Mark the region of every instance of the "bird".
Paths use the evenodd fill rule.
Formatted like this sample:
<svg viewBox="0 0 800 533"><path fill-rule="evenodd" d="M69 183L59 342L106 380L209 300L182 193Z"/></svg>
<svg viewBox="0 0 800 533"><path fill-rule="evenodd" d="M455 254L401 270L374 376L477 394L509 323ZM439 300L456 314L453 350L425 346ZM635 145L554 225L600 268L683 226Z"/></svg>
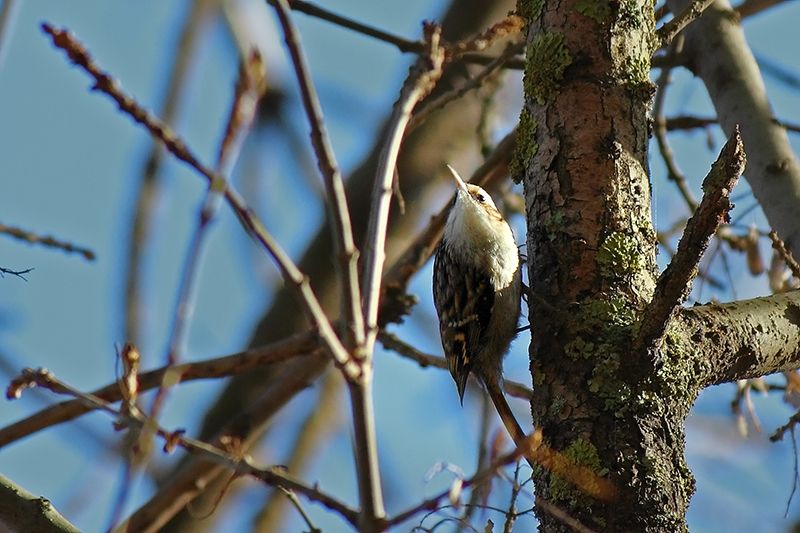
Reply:
<svg viewBox="0 0 800 533"><path fill-rule="evenodd" d="M519 252L512 230L497 208L490 195L479 186L466 183L451 166L447 165L457 188L453 204L446 221L442 240L435 254L433 278L433 298L438 317L442 347L462 405L468 378L471 372L483 383L503 422L515 442L525 437L502 392L502 361L517 332L522 288Z"/></svg>

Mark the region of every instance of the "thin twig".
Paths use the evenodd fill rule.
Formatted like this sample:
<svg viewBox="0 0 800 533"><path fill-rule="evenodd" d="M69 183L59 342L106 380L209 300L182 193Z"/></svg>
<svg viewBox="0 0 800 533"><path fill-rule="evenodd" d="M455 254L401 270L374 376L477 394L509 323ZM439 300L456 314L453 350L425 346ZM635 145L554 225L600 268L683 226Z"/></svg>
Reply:
<svg viewBox="0 0 800 533"><path fill-rule="evenodd" d="M117 522L125 505L129 486L136 471L147 461L153 436L152 428L158 424L161 412L166 402L169 390L179 382L180 375L171 369L183 358L188 340L189 325L194 306L197 274L199 270L201 255L208 230L218 211L227 182L214 181L208 188L198 214L198 219L187 249L179 285L165 360L166 371L151 403L148 418L155 423L145 425L143 433L134 432L130 439L136 444L131 447L132 459L127 462L125 480L113 516L112 525ZM243 60L234 92L233 102L218 153L216 171L222 176L231 175L244 141L254 120L258 101L265 86L263 63L260 55L255 50L249 57Z"/></svg>
<svg viewBox="0 0 800 533"><path fill-rule="evenodd" d="M320 390L311 407L310 411L300 426L294 439L289 447L291 455L285 464L288 472L298 476L303 473L311 461L318 457L321 449L328 441L330 435L341 423L339 413L342 384L339 373L327 372L323 378ZM263 507L253 521L253 530L257 531L274 530L280 530L281 526L285 499L279 491L274 491L268 497Z"/></svg>
<svg viewBox="0 0 800 533"><path fill-rule="evenodd" d="M768 235L772 242L772 246L778 253L791 271L793 276L798 280L800 280L800 265L794 258L792 253L786 247L784 242L779 237L776 231L772 230Z"/></svg>
<svg viewBox="0 0 800 533"><path fill-rule="evenodd" d="M796 411L788 420L787 423L777 428L775 432L770 437L770 442L776 442L782 440L786 432L792 430L800 421L800 411Z"/></svg>
<svg viewBox="0 0 800 533"><path fill-rule="evenodd" d="M95 253L90 249L50 236L42 236L21 228L7 225L0 223L0 234L4 234L16 239L32 244L40 245L45 247L58 249L68 253L75 253L79 254L89 261L94 261L96 257Z"/></svg>
<svg viewBox="0 0 800 533"><path fill-rule="evenodd" d="M477 447L476 472L484 469L491 460L494 450L490 450L488 440L492 434L493 406L489 398L484 393L480 399L481 406L477 436ZM480 505L486 504L492 487L492 478L483 483L473 486L470 492L469 502L464 505L464 511L459 519L459 525L455 533L461 533L466 527L470 527L471 518ZM494 432L494 438L495 444L503 440L500 432Z"/></svg>
<svg viewBox="0 0 800 533"><path fill-rule="evenodd" d="M661 71L656 82L657 90L653 106L654 126L654 134L667 170L668 178L674 182L688 207L690 212L694 212L698 205L696 200L688 187L686 178L677 166L674 154L667 139L667 124L663 112L666 92L670 79L671 67L665 67ZM667 55L671 58L678 54L682 44L682 38L671 43Z"/></svg>
<svg viewBox="0 0 800 533"><path fill-rule="evenodd" d="M219 147L216 170L223 177L223 181L214 181L207 190L201 207L198 213L198 219L187 250L178 291L166 356L165 367L175 366L180 360L186 350L189 320L193 311L196 276L200 266L200 257L207 232L219 209L223 193L228 185L224 177L231 175L246 137L254 120L258 101L263 91L265 83L262 59L258 52L254 53L242 63L231 109L224 134ZM166 372L163 381L154 398L149 415L153 419L158 421L161 408L165 402L168 383L174 384L175 377Z"/></svg>
<svg viewBox="0 0 800 533"><path fill-rule="evenodd" d="M301 516L306 525L309 529L309 533L322 533L322 530L315 526L307 512L303 508L301 503L297 497L294 491L280 487L278 488L292 504Z"/></svg>
<svg viewBox="0 0 800 533"><path fill-rule="evenodd" d="M6 274L17 277L25 281L28 281L25 275L33 271L35 269L31 268L21 270L17 270L9 269L4 267L0 267L0 277L4 277Z"/></svg>
<svg viewBox="0 0 800 533"><path fill-rule="evenodd" d="M644 311L638 335L634 342L634 349L642 354L644 350L649 350L659 342L667 328L671 318L687 294L698 263L710 240L719 226L726 218L731 207L730 194L732 189L745 167L746 160L740 135L737 127L726 144L703 182L704 197L693 216L688 221L676 253L668 266L658 279L653 298Z"/></svg>
<svg viewBox="0 0 800 533"><path fill-rule="evenodd" d="M239 194L228 184L224 189L225 198L236 214L246 231L257 240L278 266L286 283L294 288L309 318L315 327L327 351L349 379L356 379L360 372L359 366L354 363L339 339L311 287L309 281L265 227ZM149 130L152 135L162 141L167 149L176 157L196 170L207 179L213 188L227 182L221 175L201 163L181 139L165 125L144 109L134 100L123 92L117 81L97 67L86 50L68 31L57 29L46 23L41 28L52 37L54 45L66 52L70 60L91 75L95 79L94 89L106 94L116 102L120 109Z"/></svg>
<svg viewBox="0 0 800 533"><path fill-rule="evenodd" d="M307 332L261 347L222 357L178 365L172 368L182 382L232 376L249 372L256 368L299 356L308 356L319 348L315 337ZM12 424L0 429L0 448L17 441L41 430L65 422L70 421L92 411L91 407L77 400L72 400L50 406ZM138 374L138 388L140 393L159 386L168 368L161 368ZM124 399L123 392L118 382L114 382L94 390L91 394L108 402L115 402Z"/></svg>
<svg viewBox="0 0 800 533"><path fill-rule="evenodd" d="M471 477L464 480L461 484L461 490L465 489L481 483L487 479L495 476L497 469L501 468L519 459L523 454L518 448L511 452L501 456L490 464L487 468L480 470ZM420 513L424 511L439 509L439 502L450 496L451 489L449 488L432 497L428 498L411 508L401 512L386 521L387 528L400 524ZM540 444L541 437L539 434L538 439L534 439L533 447Z"/></svg>
<svg viewBox="0 0 800 533"><path fill-rule="evenodd" d="M521 490L521 485L519 482L519 477L521 465L521 461L518 461L515 467L510 499L508 508L505 514L505 521L503 529L503 533L513 533L513 525L518 515L516 509L516 502Z"/></svg>
<svg viewBox="0 0 800 533"><path fill-rule="evenodd" d="M386 330L381 330L377 338L386 349L394 351L400 355L416 362L423 368L432 367L447 370L448 365L445 358L423 353ZM504 390L508 395L528 401L532 399L533 391L528 387L518 382L510 380L504 380L503 385Z"/></svg>
<svg viewBox="0 0 800 533"><path fill-rule="evenodd" d="M349 381L348 388L350 393L355 439L354 449L361 507L359 518L359 527L367 532L379 530L376 525L385 515L377 454L377 442L375 434L371 387L372 373L370 351L374 341L374 334L365 330L365 322L370 325L377 321L372 317L373 309L369 304L371 291L379 295L379 287L372 287L369 281L365 282L365 299L363 304L358 277L358 262L342 177L335 160L317 95L301 45L299 33L292 22L287 0L276 0L272 3L276 10L299 84L303 103L311 129L311 139L330 199L334 236L338 255L342 262L340 274L343 288L342 300L349 334L345 344L356 349L354 358L360 368L359 379ZM367 265L374 261L374 247L368 254ZM368 266L366 279L370 280L371 271ZM389 191L391 191L391 173L389 173ZM380 279L380 269L376 269L379 283ZM373 314L377 316L377 303Z"/></svg>
<svg viewBox="0 0 800 533"><path fill-rule="evenodd" d="M661 27L656 31L656 35L662 47L668 45L676 35L692 22L698 18L715 0L693 0L683 11Z"/></svg>
<svg viewBox="0 0 800 533"><path fill-rule="evenodd" d="M221 448L228 449L232 446L241 451L251 449L262 435L270 419L302 390L312 385L326 366L322 362L327 355L319 351L306 357L295 359L275 368L276 384L259 395L249 398L247 403L222 425L213 441ZM189 457L181 469L162 484L149 499L129 517L130 531L158 531L173 517L201 494L210 486L226 476L224 467L197 457Z"/></svg>
<svg viewBox="0 0 800 533"><path fill-rule="evenodd" d="M358 259L353 237L353 231L341 173L336 161L323 116L322 110L302 46L299 33L291 18L287 0L274 0L269 2L275 7L298 81L303 105L311 130L311 140L325 184L329 199L330 211L333 220L332 229L337 255L341 260L340 271L343 292L342 299L346 321L353 344L359 346L363 344L365 336L364 317L361 312L361 298L358 274Z"/></svg>
<svg viewBox="0 0 800 533"><path fill-rule="evenodd" d="M431 91L441 76L444 57L444 50L439 46L441 27L431 24L425 24L425 40L429 47L427 55L423 56L411 69L389 121L388 133L380 154L377 173L372 194L372 206L365 250L364 299L363 307L368 329L365 353L369 355L379 328L377 323L383 268L385 261L385 245L391 199L393 190L392 184L401 142L413 110L417 103Z"/></svg>
<svg viewBox="0 0 800 533"><path fill-rule="evenodd" d="M425 43L421 41L413 41L390 33L358 21L345 17L306 1L300 0L288 0L288 4L291 9L322 20L393 45L398 48L401 52L420 53L424 53L425 47ZM277 0L267 0L271 5L275 6Z"/></svg>
<svg viewBox="0 0 800 533"><path fill-rule="evenodd" d="M462 86L445 93L441 95L434 100L427 103L414 115L413 119L409 125L409 132L420 126L430 115L453 101L462 97L470 91L480 87L484 82L504 65L506 61L521 51L524 47L524 43L516 43L507 46L503 53L487 65L477 74L469 79L469 81Z"/></svg>
<svg viewBox="0 0 800 533"><path fill-rule="evenodd" d="M425 42L410 40L338 14L309 2L301 0L287 0L291 9L328 22L395 46L399 51L406 53L425 54ZM462 46L457 58L464 62L485 65L496 61L496 57L470 51L466 51L469 47ZM512 69L521 70L525 68L525 59L520 57L509 57L503 66ZM273 7L278 0L267 0Z"/></svg>
<svg viewBox="0 0 800 533"><path fill-rule="evenodd" d="M340 515L353 525L356 524L357 513L335 498L314 487L308 486L284 472L280 467L262 468L255 467L247 457L239 458L214 445L184 436L185 430L168 431L157 426L154 432L164 440L164 452L171 453L178 445L186 450L223 465L237 473L251 476L269 485L287 488L303 495L311 500L322 504ZM115 408L101 398L80 391L60 380L47 370L41 369L37 370L25 369L22 374L13 380L10 389L13 396L18 397L25 388L41 387L56 393L70 396L92 405L94 409L103 411L115 417L117 421L135 427L141 428L152 421L132 413L127 413Z"/></svg>
<svg viewBox="0 0 800 533"><path fill-rule="evenodd" d="M525 18L512 11L504 18L492 24L486 29L481 31L475 35L467 38L448 47L451 58L458 58L469 52L483 51L503 40L508 40L510 37L520 35L525 30L527 23Z"/></svg>
<svg viewBox="0 0 800 533"><path fill-rule="evenodd" d="M672 117L666 119L666 129L669 131L703 128L713 125L718 124L718 119L714 117L702 117L687 115L680 115ZM800 133L800 124L790 122L773 117L772 119L774 123L784 128L789 132L794 133Z"/></svg>
<svg viewBox="0 0 800 533"><path fill-rule="evenodd" d="M546 446L542 441L541 432L537 430L531 435L513 451L500 457L491 463L486 469L480 470L470 478L462 481L460 485L461 490L477 485L494 476L497 469L520 459L525 456L530 464L532 459L543 467L552 469L560 475L576 483L579 476L589 475L588 469L582 469L574 466L570 467L566 464L569 460ZM415 506L388 519L385 524L388 528L399 524L424 511L440 509L439 502L451 495L451 489L449 488L432 497L424 500ZM606 491L612 488L603 479L591 474L592 481L587 477L579 488L590 493L594 497L608 498L613 495ZM568 524L573 523L581 524L576 520L568 516L570 520L564 522ZM580 531L592 531L581 525ZM578 474L579 470L583 470L582 474Z"/></svg>

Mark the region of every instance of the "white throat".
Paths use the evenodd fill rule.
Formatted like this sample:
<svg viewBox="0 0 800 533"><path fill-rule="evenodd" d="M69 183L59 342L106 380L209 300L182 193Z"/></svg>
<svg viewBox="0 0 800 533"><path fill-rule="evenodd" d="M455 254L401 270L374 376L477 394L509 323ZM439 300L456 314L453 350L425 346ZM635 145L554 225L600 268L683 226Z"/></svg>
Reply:
<svg viewBox="0 0 800 533"><path fill-rule="evenodd" d="M475 264L488 273L495 290L501 290L511 284L519 267L519 254L513 234L506 220L492 218L483 206L478 205L459 190L453 207L446 222L444 233L444 241L450 252L459 256L463 261Z"/></svg>

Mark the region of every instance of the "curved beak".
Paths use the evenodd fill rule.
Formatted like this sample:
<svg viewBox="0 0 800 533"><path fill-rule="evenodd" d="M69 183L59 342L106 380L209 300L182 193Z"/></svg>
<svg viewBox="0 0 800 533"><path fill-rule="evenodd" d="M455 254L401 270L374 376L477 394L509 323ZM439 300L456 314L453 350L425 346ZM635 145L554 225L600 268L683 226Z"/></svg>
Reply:
<svg viewBox="0 0 800 533"><path fill-rule="evenodd" d="M466 183L464 181L456 171L453 167L447 164L447 168L449 169L456 184L459 189L465 193L469 194Z"/></svg>

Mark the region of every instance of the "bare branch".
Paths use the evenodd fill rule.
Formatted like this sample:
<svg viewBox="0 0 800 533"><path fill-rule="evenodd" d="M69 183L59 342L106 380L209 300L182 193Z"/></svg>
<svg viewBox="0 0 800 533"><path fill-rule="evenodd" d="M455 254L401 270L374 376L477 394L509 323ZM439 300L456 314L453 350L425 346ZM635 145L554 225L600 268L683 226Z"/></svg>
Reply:
<svg viewBox="0 0 800 533"><path fill-rule="evenodd" d="M301 0L287 0L290 9L309 15L395 46L399 51L406 53L425 54L425 41L415 41L404 38L347 17L340 15L311 3ZM499 58L471 51L476 47L462 46L457 45L458 59L464 62L485 65L492 63ZM524 69L524 58L518 57L508 57L503 65L506 68L520 70ZM267 0L271 5L275 6L278 0Z"/></svg>
<svg viewBox="0 0 800 533"><path fill-rule="evenodd" d="M269 345L222 357L174 366L172 370L178 375L181 382L230 376L248 372L258 367L274 363L298 356L307 356L318 348L318 343L312 334L300 334ZM0 448L48 427L72 420L92 411L91 407L78 400L71 400L48 407L21 420L0 429ZM138 374L138 388L140 393L159 386L168 368L163 367ZM92 395L108 402L115 402L123 399L123 391L117 381L92 391Z"/></svg>
<svg viewBox="0 0 800 533"><path fill-rule="evenodd" d="M65 51L72 62L82 68L95 79L94 89L102 92L112 98L123 112L148 129L152 135L162 141L170 153L196 170L208 179L211 187L223 187L225 198L236 214L246 231L257 240L277 264L285 280L297 293L309 318L316 328L327 350L349 379L355 379L361 370L355 365L334 331L306 277L267 230L241 197L226 181L224 177L202 164L179 137L122 91L117 82L95 64L84 47L66 31L57 29L45 23L41 28L52 37L54 45Z"/></svg>
<svg viewBox="0 0 800 533"><path fill-rule="evenodd" d="M654 126L654 134L667 170L668 178L675 183L690 211L694 212L698 205L689 188L685 177L678 167L667 137L667 122L663 113L666 91L668 86L672 67L667 66L662 69L656 82L657 90L653 106ZM670 43L667 55L668 60L680 53L682 38Z"/></svg>
<svg viewBox="0 0 800 533"><path fill-rule="evenodd" d="M770 441L775 442L782 440L786 432L794 431L794 429L800 421L800 411L793 414L789 419L787 423L776 429L776 431L770 437Z"/></svg>
<svg viewBox="0 0 800 533"><path fill-rule="evenodd" d="M244 141L254 120L258 101L265 85L262 59L256 51L241 64L233 102L223 137L219 149L216 170L223 179L219 181L213 181L207 191L198 215L198 219L186 253L183 271L179 285L178 293L168 345L165 364L167 368L178 363L186 349L189 320L193 311L195 282L200 263L200 256L208 229L218 211L221 201L221 197L228 185L226 177L231 174L237 160ZM164 374L164 378L153 400L149 415L153 420L158 421L161 409L166 401L166 392L177 376L169 371Z"/></svg>
<svg viewBox="0 0 800 533"><path fill-rule="evenodd" d="M517 461L523 454L518 448L511 452L501 456L494 461L485 469L479 471L469 478L463 481L461 485L462 490L481 483L486 480L495 476L497 469ZM400 524L420 513L425 511L434 510L439 507L439 502L450 496L450 487L436 495L426 499L413 507L390 518L386 522L387 528ZM539 446L541 443L541 435L538 433L531 437L531 447Z"/></svg>
<svg viewBox="0 0 800 533"><path fill-rule="evenodd" d="M731 209L730 192L744 169L746 160L740 135L737 128L724 147L703 183L704 196L694 215L688 221L677 250L670 263L658 280L653 297L643 313L638 334L634 342L634 349L640 352L653 348L661 339L678 307L688 294L698 263L710 240Z"/></svg>
<svg viewBox="0 0 800 533"><path fill-rule="evenodd" d="M412 346L405 342L395 335L385 330L381 330L377 338L386 349L391 350L404 357L412 360L418 363L422 368L431 367L447 370L448 368L447 362L444 358L422 353ZM521 383L510 380L504 380L503 385L503 389L508 395L528 401L532 399L533 392L530 388Z"/></svg>
<svg viewBox="0 0 800 533"><path fill-rule="evenodd" d="M364 298L363 308L368 330L365 355L369 358L378 329L377 323L383 268L385 261L385 245L391 199L393 190L392 184L401 143L412 112L417 103L429 93L441 76L444 57L444 51L440 46L440 27L429 23L425 28L425 39L428 46L428 53L413 66L403 87L390 119L386 140L380 153L377 173L372 194L372 206L365 251Z"/></svg>
<svg viewBox="0 0 800 533"><path fill-rule="evenodd" d="M723 131L730 136L737 125L741 128L742 138L748 153L748 165L745 175L770 224L781 236L791 251L800 241L800 220L797 216L797 206L800 201L800 164L790 145L785 129L775 124L774 116L759 67L747 43L741 26L727 0L718 0L698 20L683 32L685 38L684 53L693 58L690 66L695 75L702 79L713 103ZM687 5L685 0L666 0L673 12L680 11Z"/></svg>
<svg viewBox="0 0 800 533"><path fill-rule="evenodd" d="M716 0L693 0L683 11L657 30L656 34L662 46L665 46L671 42L673 38L692 22L702 15L702 13Z"/></svg>
<svg viewBox="0 0 800 533"><path fill-rule="evenodd" d="M333 220L332 231L337 250L337 256L341 258L340 273L343 291L342 297L347 325L355 345L362 345L365 337L364 318L361 312L361 298L358 274L358 259L353 237L353 231L341 173L335 158L325 124L321 107L305 56L301 45L300 36L290 16L287 0L275 0L270 2L275 8L283 30L284 36L298 81L304 107L311 129L311 140L327 190Z"/></svg>
<svg viewBox="0 0 800 533"><path fill-rule="evenodd" d="M248 458L237 457L217 446L184 436L184 430L168 431L156 425L154 432L164 440L164 451L169 454L178 446L225 466L240 474L249 475L260 480L269 485L283 487L301 494L316 502L320 503L339 514L352 524L355 525L356 512L334 498L314 487L308 486L287 474L279 467L259 468L254 466ZM153 421L114 408L107 402L95 396L80 391L61 381L48 371L43 369L36 370L25 369L22 374L13 380L11 385L17 388L12 391L17 398L24 388L39 387L45 388L55 393L71 396L111 415L130 426L141 429Z"/></svg>
<svg viewBox="0 0 800 533"><path fill-rule="evenodd" d="M4 277L5 274L17 277L27 282L25 275L33 271L35 269L31 268L21 270L17 270L9 269L4 267L0 267L0 277Z"/></svg>
<svg viewBox="0 0 800 533"><path fill-rule="evenodd" d="M360 492L362 496L362 509L365 514L361 526L373 531L376 518L382 518L385 513L382 502L371 390L372 355L378 330L378 316L382 277L386 254L385 246L396 165L402 139L412 112L417 103L431 91L441 76L445 54L440 45L441 27L431 23L425 25L424 29L427 51L411 69L389 121L386 142L381 150L373 189L368 231L365 247L364 287L362 309L367 328L366 337L358 348L362 363L367 370L361 382L350 387L351 393L356 442L363 445L356 445Z"/></svg>
<svg viewBox="0 0 800 533"><path fill-rule="evenodd" d="M666 129L670 131L679 130L685 130L699 128L704 128L710 125L718 124L718 119L709 117L699 117L688 115L682 115L673 117L666 118ZM773 117L773 123L784 128L789 132L796 133L800 133L800 124L793 123Z"/></svg>
<svg viewBox="0 0 800 533"><path fill-rule="evenodd" d="M721 304L709 304L682 309L678 313L671 328L677 338L686 339L690 344L679 353L690 358L687 362L700 387L759 377L777 372L793 370L800 367L800 291L795 290L770 296Z"/></svg>
<svg viewBox="0 0 800 533"><path fill-rule="evenodd" d="M419 126L434 112L442 108L471 91L481 86L485 81L502 67L511 58L524 48L524 43L518 43L507 46L502 54L487 64L483 70L469 79L469 81L462 86L440 96L434 100L429 102L415 114L408 130L412 130Z"/></svg>
<svg viewBox="0 0 800 533"><path fill-rule="evenodd" d="M287 472L297 475L301 474L314 459L319 456L320 451L328 441L330 434L341 425L341 418L338 414L341 398L342 381L338 373L328 372L323 378L320 390L308 414L298 429L297 434L289 448L291 455L286 463ZM263 531L269 528L280 530L285 507L284 502L288 499L297 507L290 494L283 495L280 491L274 491L268 497L263 507L253 521L253 529L257 531ZM302 510L298 508L298 512L302 514Z"/></svg>
<svg viewBox="0 0 800 533"><path fill-rule="evenodd" d="M80 530L63 517L47 499L34 495L4 476L0 474L0 527L5 531L25 531L47 533L79 533Z"/></svg>
<svg viewBox="0 0 800 533"><path fill-rule="evenodd" d="M30 231L17 227L10 226L0 223L0 234L4 234L16 239L32 244L40 245L45 247L58 249L67 253L76 253L82 256L89 261L94 261L96 257L95 253L89 249L48 235L44 236L38 235Z"/></svg>
<svg viewBox="0 0 800 533"><path fill-rule="evenodd" d="M789 268L793 276L798 280L800 280L800 266L793 256L793 254L786 247L784 242L778 237L777 233L774 230L769 233L769 238L771 239L773 247L778 253Z"/></svg>
<svg viewBox="0 0 800 533"><path fill-rule="evenodd" d="M423 53L425 49L425 43L421 41L412 41L343 16L337 14L311 3L300 0L288 0L288 4L291 9L354 31L359 33L396 46L402 52ZM275 6L278 0L267 0L271 5Z"/></svg>

